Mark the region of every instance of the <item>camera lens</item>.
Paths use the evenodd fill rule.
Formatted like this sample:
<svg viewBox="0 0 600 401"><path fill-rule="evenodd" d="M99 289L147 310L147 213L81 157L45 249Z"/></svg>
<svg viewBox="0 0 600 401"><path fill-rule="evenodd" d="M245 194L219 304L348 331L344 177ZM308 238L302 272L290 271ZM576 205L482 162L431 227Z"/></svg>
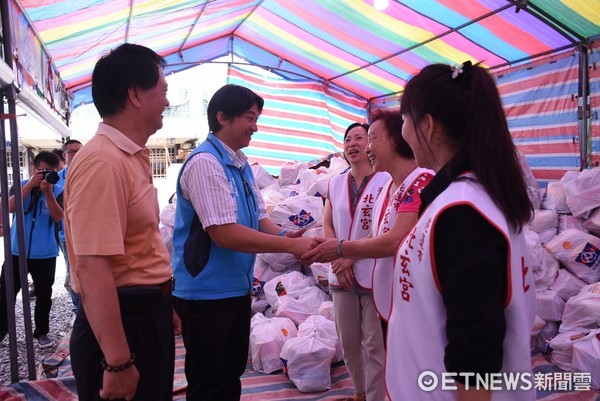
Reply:
<svg viewBox="0 0 600 401"><path fill-rule="evenodd" d="M43 172L43 176L45 180L49 183L53 185L57 183L58 182L60 178L58 174L58 173L52 171L46 170Z"/></svg>

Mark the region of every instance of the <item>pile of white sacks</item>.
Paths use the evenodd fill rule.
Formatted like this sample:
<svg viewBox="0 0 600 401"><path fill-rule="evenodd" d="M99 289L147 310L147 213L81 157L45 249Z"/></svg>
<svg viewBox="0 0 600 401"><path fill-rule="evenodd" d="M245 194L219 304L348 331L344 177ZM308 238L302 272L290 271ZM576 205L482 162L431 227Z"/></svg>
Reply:
<svg viewBox="0 0 600 401"><path fill-rule="evenodd" d="M578 172L569 172L558 182L549 183L540 208L538 208L526 234L532 258L531 262L537 293L537 314L531 344L533 349L550 352L552 363L566 371L591 373L593 388L600 388L600 282L600 198L600 168Z"/></svg>
<svg viewBox="0 0 600 401"><path fill-rule="evenodd" d="M527 266L533 270L537 297L537 314L531 339L532 350L548 351L554 364L566 371L591 373L592 387L600 389L600 270L600 168L580 172L569 172L558 182L550 183L545 191L530 191L536 209L534 218L525 231L531 257ZM331 386L330 365L344 359L333 321L333 308L327 285L330 264L314 264L309 268L302 266L291 254L257 254L255 266L255 280L252 301L253 317L251 323L250 345L254 370L267 373L283 370L301 392L328 390ZM333 157L329 168L309 169L306 163L285 163L277 180L258 165L251 166L272 221L288 229L307 228L306 236L322 235L323 203L331 177L349 168L343 157ZM162 231L165 242L169 247L175 207L170 205L161 212Z"/></svg>
<svg viewBox="0 0 600 401"><path fill-rule="evenodd" d="M257 254L255 265L255 289L252 302L253 316L251 323L250 344L253 370L268 373L283 370L300 391L307 392L328 390L331 386L330 365L343 359L343 353L333 319L333 305L328 291L327 280L330 265L315 263L309 268L303 267L292 254L270 254ZM322 235L322 226L324 203L330 178L349 167L343 158L333 157L329 168L309 169L306 163L287 163L283 165L278 179L273 178L259 165L252 166L257 184L260 189L270 216L274 222L287 229L307 229L305 236Z"/></svg>

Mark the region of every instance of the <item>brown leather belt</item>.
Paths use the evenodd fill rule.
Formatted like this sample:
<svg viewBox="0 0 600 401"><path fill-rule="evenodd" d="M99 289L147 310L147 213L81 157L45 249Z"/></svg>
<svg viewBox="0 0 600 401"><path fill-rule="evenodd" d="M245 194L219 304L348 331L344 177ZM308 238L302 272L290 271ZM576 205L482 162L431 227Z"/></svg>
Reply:
<svg viewBox="0 0 600 401"><path fill-rule="evenodd" d="M169 294L173 291L174 287L174 279L172 275L171 278L167 281L159 286L159 288L161 295L164 295Z"/></svg>

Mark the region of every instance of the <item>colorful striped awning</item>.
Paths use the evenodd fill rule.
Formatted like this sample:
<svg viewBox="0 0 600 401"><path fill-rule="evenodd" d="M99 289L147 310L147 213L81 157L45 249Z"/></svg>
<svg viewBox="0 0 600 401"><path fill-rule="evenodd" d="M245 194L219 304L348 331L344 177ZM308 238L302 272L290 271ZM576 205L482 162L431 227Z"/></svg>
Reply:
<svg viewBox="0 0 600 401"><path fill-rule="evenodd" d="M402 91L407 79L427 64L437 62L458 64L468 59L479 61L491 68L523 62L539 55L549 54L575 46L600 33L600 0L389 0L386 9L377 10L371 0L138 0L20 0L20 12L24 11L43 41L68 90L75 93L76 104L78 91L89 86L94 63L102 53L124 42L146 45L167 57L171 70L178 70L226 56L237 56L251 64L263 66L288 79L317 79L369 100L390 96ZM40 56L18 53L24 65L41 63L27 58ZM18 51L18 34L14 45Z"/></svg>

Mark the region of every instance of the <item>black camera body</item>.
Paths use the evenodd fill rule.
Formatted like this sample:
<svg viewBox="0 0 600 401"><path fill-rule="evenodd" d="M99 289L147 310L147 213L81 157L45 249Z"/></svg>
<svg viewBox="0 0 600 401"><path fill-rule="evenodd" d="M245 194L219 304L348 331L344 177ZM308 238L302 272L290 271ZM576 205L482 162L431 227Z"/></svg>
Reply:
<svg viewBox="0 0 600 401"><path fill-rule="evenodd" d="M57 172L50 170L46 169L41 171L43 179L47 181L48 183L53 185L57 183L60 179L60 178Z"/></svg>

